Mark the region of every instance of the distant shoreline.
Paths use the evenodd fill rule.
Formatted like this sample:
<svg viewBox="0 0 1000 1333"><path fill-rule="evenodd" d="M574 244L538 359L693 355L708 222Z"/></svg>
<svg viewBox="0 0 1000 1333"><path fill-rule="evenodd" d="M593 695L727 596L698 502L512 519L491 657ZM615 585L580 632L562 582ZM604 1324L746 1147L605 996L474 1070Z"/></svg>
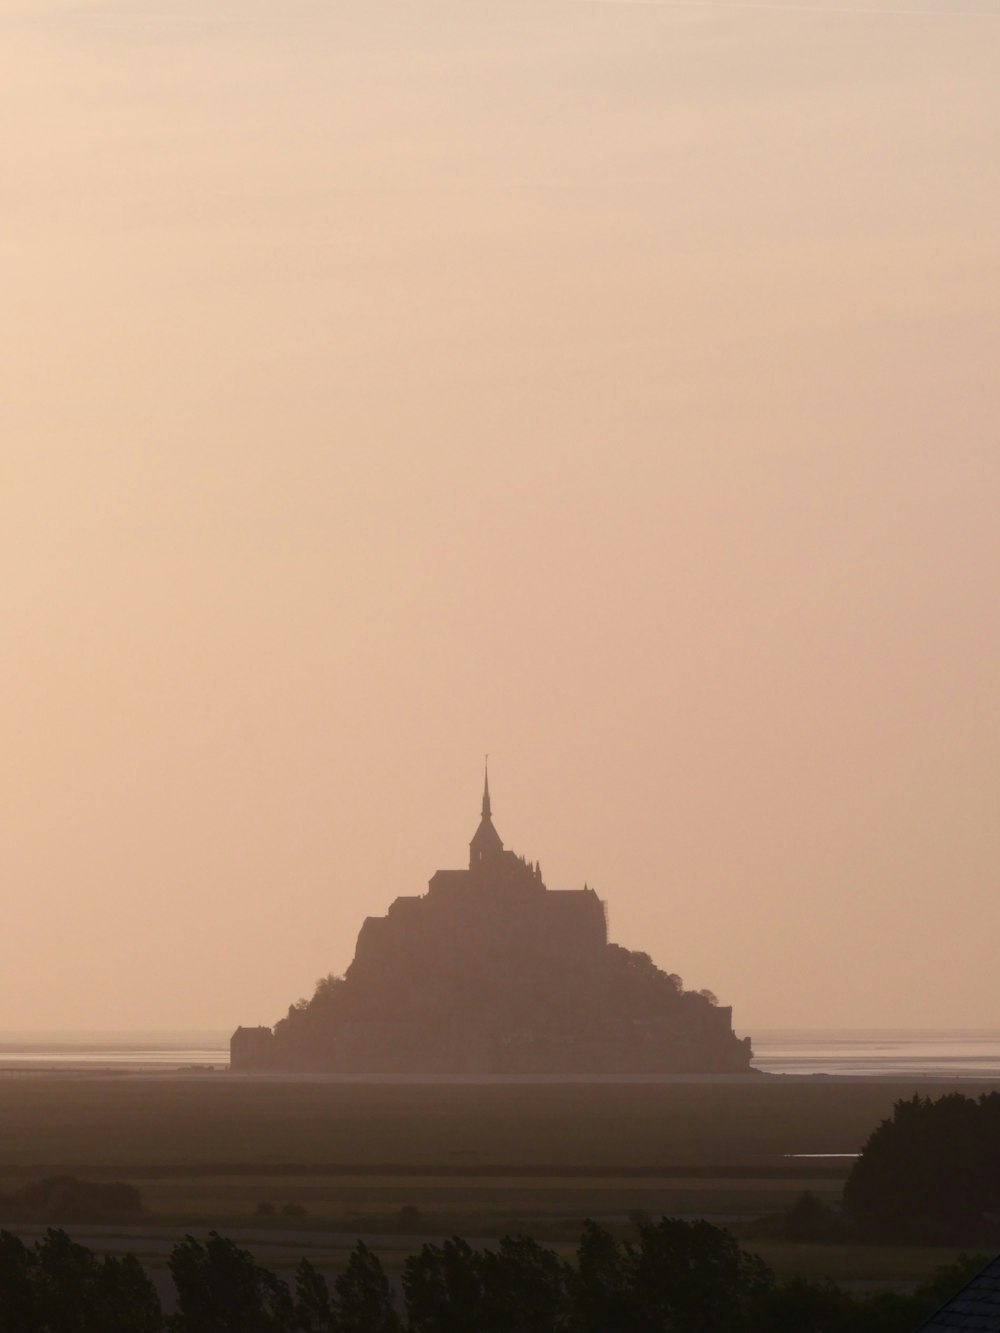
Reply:
<svg viewBox="0 0 1000 1333"><path fill-rule="evenodd" d="M748 1074L600 1075L494 1075L490 1076L446 1075L404 1076L396 1074L374 1075L343 1075L309 1071L241 1071L205 1066L190 1068L135 1068L127 1066L17 1065L0 1064L0 1080L119 1081L139 1081L156 1083L203 1083L224 1081L229 1084L304 1085L338 1085L360 1087L485 1087L632 1086L695 1085L717 1086L804 1085L976 1086L1000 1084L1000 1072L980 1074L881 1072L868 1074L794 1073L756 1070Z"/></svg>
<svg viewBox="0 0 1000 1333"><path fill-rule="evenodd" d="M751 1069L715 1074L553 1075L550 1079L537 1073L501 1076L370 1074L342 1075L280 1069L231 1072L228 1036L218 1029L158 1031L139 1030L0 1032L0 1078L135 1077L155 1079L209 1079L386 1084L487 1082L512 1083L667 1083L690 1082L760 1084L776 1079L823 1084L922 1081L932 1085L1000 1082L1000 1029L739 1029L751 1032L755 1053Z"/></svg>

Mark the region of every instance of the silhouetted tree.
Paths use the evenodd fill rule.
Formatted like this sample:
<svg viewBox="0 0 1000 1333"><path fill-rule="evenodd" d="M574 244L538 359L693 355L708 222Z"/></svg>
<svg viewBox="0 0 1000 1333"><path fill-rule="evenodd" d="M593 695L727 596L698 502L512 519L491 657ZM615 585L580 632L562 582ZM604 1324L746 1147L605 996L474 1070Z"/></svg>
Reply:
<svg viewBox="0 0 1000 1333"><path fill-rule="evenodd" d="M1000 1212L1000 1093L989 1093L974 1100L954 1092L934 1101L919 1096L896 1102L891 1119L884 1120L868 1139L845 1184L844 1199L846 1209L862 1235L879 1239L965 1242L981 1236L989 1229L986 1214Z"/></svg>
<svg viewBox="0 0 1000 1333"><path fill-rule="evenodd" d="M779 1285L773 1285L758 1301L755 1327L761 1330L779 1330L783 1333L859 1333L858 1301L841 1288L832 1283L794 1278Z"/></svg>
<svg viewBox="0 0 1000 1333"><path fill-rule="evenodd" d="M64 1231L49 1230L35 1249L34 1279L37 1295L36 1309L39 1320L37 1328L45 1333L156 1333L164 1327L159 1297L148 1275L134 1255L97 1257L92 1251L71 1241Z"/></svg>
<svg viewBox="0 0 1000 1333"><path fill-rule="evenodd" d="M790 1241L807 1243L824 1242L843 1239L846 1231L844 1219L810 1191L804 1191L794 1202L785 1214L783 1229L784 1238Z"/></svg>
<svg viewBox="0 0 1000 1333"><path fill-rule="evenodd" d="M626 1270L624 1249L609 1233L589 1219L585 1224L578 1249L572 1301L572 1327L579 1333L629 1333L635 1326L635 1297L629 1274Z"/></svg>
<svg viewBox="0 0 1000 1333"><path fill-rule="evenodd" d="M407 1259L403 1274L403 1285L411 1333L465 1333L466 1329L481 1328L486 1306L481 1271L477 1254L464 1240L453 1238L440 1245L425 1244L418 1253Z"/></svg>
<svg viewBox="0 0 1000 1333"><path fill-rule="evenodd" d="M257 1264L250 1253L212 1232L204 1244L188 1236L172 1250L169 1263L177 1291L178 1311L167 1321L171 1333L287 1333L293 1322L293 1302L287 1285L268 1270Z"/></svg>
<svg viewBox="0 0 1000 1333"><path fill-rule="evenodd" d="M735 1333L753 1327L756 1309L773 1284L773 1275L760 1258L742 1251L733 1235L704 1221L689 1222L663 1217L658 1223L641 1226L638 1246L626 1245L626 1266L635 1298L633 1333L661 1333L665 1330L676 1330L680 1333Z"/></svg>
<svg viewBox="0 0 1000 1333"><path fill-rule="evenodd" d="M398 1333L402 1326L394 1305L390 1284L379 1259L363 1242L358 1241L349 1258L345 1269L335 1280L335 1327L339 1333Z"/></svg>
<svg viewBox="0 0 1000 1333"><path fill-rule="evenodd" d="M410 1333L907 1333L958 1290L986 1262L982 1256L966 1257L933 1275L913 1296L889 1292L857 1296L830 1284L797 1279L779 1284L761 1261L742 1251L730 1234L708 1224L665 1219L641 1225L638 1242L619 1243L593 1222L585 1225L575 1265L564 1264L553 1251L523 1237L505 1238L494 1248L478 1252L459 1239L424 1248L408 1261L405 1275ZM204 1245L187 1237L170 1256L181 1308L167 1325L181 1333L403 1333L388 1281L376 1256L359 1242L331 1293L322 1275L305 1260L298 1266L294 1302L283 1282L230 1242L213 1234ZM0 1233L0 1333L163 1333L156 1290L134 1256L100 1258L55 1230L31 1248L10 1233Z"/></svg>
<svg viewBox="0 0 1000 1333"><path fill-rule="evenodd" d="M18 1222L62 1223L114 1221L131 1218L143 1211L140 1194L135 1187L127 1183L86 1181L70 1175L60 1175L26 1183L9 1195L0 1195L0 1217Z"/></svg>
<svg viewBox="0 0 1000 1333"><path fill-rule="evenodd" d="M489 1313L487 1328L498 1331L509 1330L513 1333L558 1333L569 1328L569 1296L571 1284L571 1269L553 1252L528 1236L503 1237L496 1249L485 1251L480 1258L484 1292Z"/></svg>
<svg viewBox="0 0 1000 1333"><path fill-rule="evenodd" d="M307 1259L302 1259L297 1269L294 1314L294 1328L297 1333L339 1333L339 1324L326 1280Z"/></svg>
<svg viewBox="0 0 1000 1333"><path fill-rule="evenodd" d="M772 1287L759 1302L753 1327L761 1333L911 1333L915 1322L914 1299L894 1292L852 1295L833 1283L794 1277Z"/></svg>
<svg viewBox="0 0 1000 1333"><path fill-rule="evenodd" d="M30 1249L16 1236L3 1230L0 1234L0 1333L22 1333L40 1326L40 1299L37 1256L34 1250Z"/></svg>
<svg viewBox="0 0 1000 1333"><path fill-rule="evenodd" d="M553 1252L527 1237L503 1237L495 1250L477 1251L458 1238L447 1241L441 1246L427 1245L407 1262L403 1278L411 1329L418 1333L460 1333L473 1328L482 1333L555 1333L569 1328L572 1272Z"/></svg>

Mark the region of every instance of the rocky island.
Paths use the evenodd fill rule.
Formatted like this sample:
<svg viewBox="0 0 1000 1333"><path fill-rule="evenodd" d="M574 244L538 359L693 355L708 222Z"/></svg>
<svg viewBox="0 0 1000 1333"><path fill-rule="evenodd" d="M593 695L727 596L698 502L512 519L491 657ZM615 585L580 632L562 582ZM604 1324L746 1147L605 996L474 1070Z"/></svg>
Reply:
<svg viewBox="0 0 1000 1333"><path fill-rule="evenodd" d="M555 891L545 886L539 866L505 848L493 824L487 775L480 822L471 843L468 869L436 871L423 895L396 898L385 917L366 918L359 934L354 959L344 976L323 978L311 999L292 1006L275 1027L238 1028L231 1039L231 1069L309 1071L346 1075L645 1075L749 1072L750 1042L733 1034L730 1008L719 1006L709 992L684 990L679 977L660 970L647 955L608 942L605 906L592 888Z"/></svg>

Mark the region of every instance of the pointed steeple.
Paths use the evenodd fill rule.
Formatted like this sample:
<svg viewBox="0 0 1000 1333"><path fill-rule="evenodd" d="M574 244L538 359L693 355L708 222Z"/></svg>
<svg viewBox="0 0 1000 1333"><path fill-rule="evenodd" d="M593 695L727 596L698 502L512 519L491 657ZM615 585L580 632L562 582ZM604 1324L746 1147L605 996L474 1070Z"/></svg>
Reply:
<svg viewBox="0 0 1000 1333"><path fill-rule="evenodd" d="M502 857L503 851L503 844L492 823L490 795L488 781L488 755L486 774L485 772L481 820L478 828L470 844L470 869L482 868Z"/></svg>

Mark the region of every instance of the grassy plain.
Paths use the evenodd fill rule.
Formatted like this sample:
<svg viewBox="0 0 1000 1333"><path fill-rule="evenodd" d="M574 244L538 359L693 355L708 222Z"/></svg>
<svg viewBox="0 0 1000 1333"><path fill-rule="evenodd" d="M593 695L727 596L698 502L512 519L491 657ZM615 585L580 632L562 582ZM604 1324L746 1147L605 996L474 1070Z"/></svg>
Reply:
<svg viewBox="0 0 1000 1333"><path fill-rule="evenodd" d="M0 1073L0 1168L17 1170L58 1163L90 1168L108 1166L125 1173L142 1166L193 1168L194 1172L250 1166L284 1171L302 1164L371 1169L391 1163L410 1168L622 1167L789 1166L789 1153L855 1153L897 1098L912 1095L918 1084L762 1078L758 1081L600 1084L379 1084L262 1080L223 1075L22 1075ZM953 1085L934 1082L918 1089L938 1096ZM970 1095L993 1085L959 1084Z"/></svg>
<svg viewBox="0 0 1000 1333"><path fill-rule="evenodd" d="M324 1244L319 1236L386 1235L405 1227L414 1237L455 1233L484 1238L519 1229L553 1242L573 1240L587 1215L625 1232L634 1211L702 1216L734 1226L784 1207L805 1188L834 1200L850 1165L850 1158L794 1155L855 1153L896 1100L919 1089L914 1084L766 1079L738 1083L578 1084L367 1084L258 1080L220 1075L19 1075L0 1073L0 1188L57 1171L130 1180L143 1192L150 1229L201 1227L301 1230L310 1247ZM781 1271L842 1278L912 1280L954 1256L943 1251L785 1245L762 1241L748 1244ZM940 1096L950 1085L935 1082L918 1090ZM419 1209L419 1219L400 1223L400 1209ZM260 1202L275 1208L266 1219L257 1215ZM988 1087L965 1083L962 1090L973 1094ZM288 1204L304 1213L285 1215Z"/></svg>

